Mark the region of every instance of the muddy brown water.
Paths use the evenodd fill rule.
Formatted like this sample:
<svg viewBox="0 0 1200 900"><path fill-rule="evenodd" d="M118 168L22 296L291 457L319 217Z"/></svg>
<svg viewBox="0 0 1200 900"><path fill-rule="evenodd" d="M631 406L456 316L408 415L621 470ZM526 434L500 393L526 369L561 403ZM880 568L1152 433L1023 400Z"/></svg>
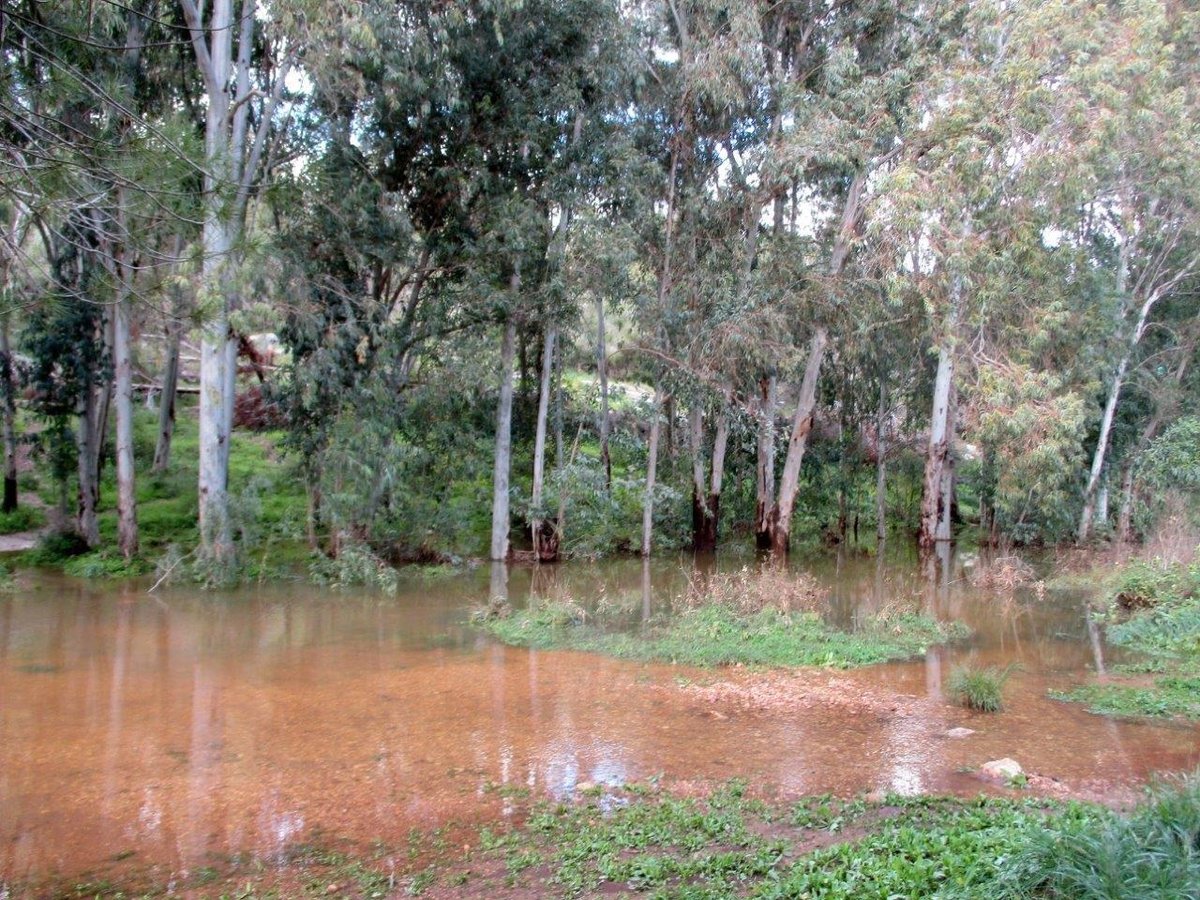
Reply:
<svg viewBox="0 0 1200 900"><path fill-rule="evenodd" d="M987 590L971 587L968 556L929 582L909 563L839 557L808 566L832 589L828 615L846 628L886 603L907 599L976 630L963 645L931 649L923 659L830 675L839 691L890 692L914 702L866 714L857 707L817 702L766 711L691 702L679 685L720 681L724 673L502 646L467 625L468 610L493 591L506 590L515 602L563 593L624 605L634 626L695 577L691 561L576 563L541 570L513 569L505 580L484 569L449 577L406 577L396 598L333 592L299 584L251 588L226 596L175 587L148 597L145 584L107 585L44 575L24 575L18 592L0 597L0 884L138 865L180 875L239 853L271 860L299 841L401 844L410 831L511 815L516 795L565 796L583 782L613 785L655 776L693 781L743 778L781 796L882 790L976 794L983 785L970 770L999 755L1015 757L1029 770L1089 796L1118 798L1157 771L1184 771L1200 763L1200 731L1188 725L1113 721L1046 698L1047 688L1067 688L1112 662L1099 632L1088 624L1082 593ZM966 712L941 698L952 666L964 662L1019 666L1007 688L1007 711L988 716ZM977 731L966 739L948 738L944 732L961 724Z"/></svg>

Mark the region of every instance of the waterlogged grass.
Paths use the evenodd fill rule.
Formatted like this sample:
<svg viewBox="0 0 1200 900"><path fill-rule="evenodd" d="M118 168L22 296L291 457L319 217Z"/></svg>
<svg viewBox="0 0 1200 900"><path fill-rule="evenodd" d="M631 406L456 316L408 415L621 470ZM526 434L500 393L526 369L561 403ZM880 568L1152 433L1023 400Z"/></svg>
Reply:
<svg viewBox="0 0 1200 900"><path fill-rule="evenodd" d="M1157 676L1147 683L1145 678L1120 678L1081 686L1068 692L1051 692L1055 699L1083 703L1092 712L1105 715L1158 717L1200 720L1200 564L1172 564L1137 561L1113 578L1107 596L1107 608L1100 614L1108 620L1107 641L1141 655L1142 661L1130 669Z"/></svg>
<svg viewBox="0 0 1200 900"><path fill-rule="evenodd" d="M1124 684L1090 684L1066 692L1052 691L1050 696L1055 699L1085 704L1091 712L1102 715L1129 717L1183 718L1200 721L1200 677L1167 676L1155 679L1152 684L1144 686Z"/></svg>
<svg viewBox="0 0 1200 900"><path fill-rule="evenodd" d="M599 653L623 659L668 662L707 667L728 665L860 667L924 654L928 646L967 636L965 625L938 622L928 617L912 613L874 620L854 634L835 630L813 612L787 612L771 609L744 614L715 603L692 608L638 632L608 630L601 621L590 620L575 604L551 603L485 620L482 626L505 644L544 649L566 649Z"/></svg>

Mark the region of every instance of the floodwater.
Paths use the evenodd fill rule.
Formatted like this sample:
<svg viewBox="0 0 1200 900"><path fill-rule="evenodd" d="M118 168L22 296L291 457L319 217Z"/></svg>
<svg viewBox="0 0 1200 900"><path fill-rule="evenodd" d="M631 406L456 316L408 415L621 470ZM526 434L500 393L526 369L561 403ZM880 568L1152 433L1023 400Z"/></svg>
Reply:
<svg viewBox="0 0 1200 900"><path fill-rule="evenodd" d="M626 604L632 620L659 607L695 575L691 560L572 563L556 567L407 578L396 598L326 591L300 584L251 588L226 596L177 587L148 595L145 584L112 585L26 574L17 593L0 596L0 895L6 883L137 866L182 875L236 854L271 859L302 840L400 844L409 831L510 815L515 793L563 797L581 783L614 784L656 776L686 780L741 778L778 795L874 790L979 792L984 786L969 770L996 756L1014 756L1027 770L1097 797L1139 784L1156 771L1190 770L1200 762L1200 731L1187 725L1113 721L1046 698L1047 688L1067 688L1110 663L1100 632L1088 622L1081 594L974 589L960 560L926 581L910 562L839 557L812 568L831 589L829 615L847 628L882 604L905 599L976 629L969 643L931 650L922 660L830 675L842 690L889 691L917 703L867 712L852 705L812 703L763 711L733 706L714 711L686 696L686 684L720 681L727 673L621 662L586 654L522 650L501 646L467 625L469 609L493 593L506 592L517 603L562 593ZM943 682L957 662L1019 665L1008 687L1006 711L987 717L942 700ZM947 738L944 732L962 724L977 731L966 739Z"/></svg>

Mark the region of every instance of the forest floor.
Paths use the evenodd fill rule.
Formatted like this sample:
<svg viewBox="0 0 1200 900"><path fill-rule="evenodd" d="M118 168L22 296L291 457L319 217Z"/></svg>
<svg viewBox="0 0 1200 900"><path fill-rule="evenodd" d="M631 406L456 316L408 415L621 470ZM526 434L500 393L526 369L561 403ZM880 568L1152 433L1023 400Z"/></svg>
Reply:
<svg viewBox="0 0 1200 900"><path fill-rule="evenodd" d="M945 797L809 798L789 803L760 797L740 782L666 787L653 782L606 788L581 785L572 799L550 803L514 798L521 811L506 824L480 828L447 828L411 836L404 847L378 847L364 855L342 847L295 846L275 860L231 859L167 881L153 873L39 888L39 896L59 898L186 896L259 900L290 897L375 898L407 896L513 898L596 896L884 898L888 897L1177 896L1180 885L1195 884L1200 864L1188 842L1200 837L1200 782L1194 778L1157 789L1146 804L1121 814L1097 805L1041 799L1010 789L1007 795L962 799ZM1121 884L1126 893L1103 893Z"/></svg>

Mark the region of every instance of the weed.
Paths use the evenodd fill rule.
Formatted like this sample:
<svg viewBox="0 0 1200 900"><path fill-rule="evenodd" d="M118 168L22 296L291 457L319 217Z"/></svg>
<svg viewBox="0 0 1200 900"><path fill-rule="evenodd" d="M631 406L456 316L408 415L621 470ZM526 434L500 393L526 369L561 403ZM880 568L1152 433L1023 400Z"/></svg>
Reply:
<svg viewBox="0 0 1200 900"><path fill-rule="evenodd" d="M960 704L972 709L985 712L998 712L1003 706L1003 687L1011 674L1012 668L999 669L995 667L978 668L968 667L960 667L953 671L948 682L947 690Z"/></svg>

